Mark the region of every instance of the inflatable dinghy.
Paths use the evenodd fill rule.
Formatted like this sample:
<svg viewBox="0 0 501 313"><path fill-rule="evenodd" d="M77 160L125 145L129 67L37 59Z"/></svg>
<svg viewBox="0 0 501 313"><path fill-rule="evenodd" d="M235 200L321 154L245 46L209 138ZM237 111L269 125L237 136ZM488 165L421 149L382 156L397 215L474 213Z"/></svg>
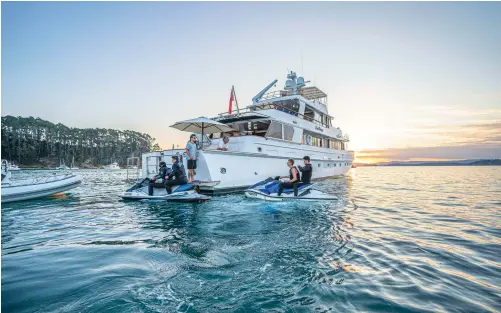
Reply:
<svg viewBox="0 0 501 313"><path fill-rule="evenodd" d="M10 181L11 175L7 166L7 162L3 159L1 169L2 176L1 189L1 202L3 203L27 200L48 196L72 189L80 185L82 180L80 176L75 175L71 173L66 174L38 176L33 178Z"/></svg>

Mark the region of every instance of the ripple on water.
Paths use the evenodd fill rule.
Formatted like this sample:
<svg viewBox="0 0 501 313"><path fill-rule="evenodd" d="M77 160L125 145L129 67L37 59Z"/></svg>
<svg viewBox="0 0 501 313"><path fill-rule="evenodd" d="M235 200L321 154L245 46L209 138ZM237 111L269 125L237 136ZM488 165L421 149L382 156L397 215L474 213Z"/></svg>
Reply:
<svg viewBox="0 0 501 313"><path fill-rule="evenodd" d="M268 203L249 201L240 194L216 197L211 201L198 205L121 201L119 195L126 187L125 172L83 171L84 183L65 197L9 204L2 206L2 310L10 312L257 312L376 312L491 312L500 310L501 287L501 217L499 213L501 193L501 168L359 168L348 177L321 181L317 187L340 198L336 203Z"/></svg>

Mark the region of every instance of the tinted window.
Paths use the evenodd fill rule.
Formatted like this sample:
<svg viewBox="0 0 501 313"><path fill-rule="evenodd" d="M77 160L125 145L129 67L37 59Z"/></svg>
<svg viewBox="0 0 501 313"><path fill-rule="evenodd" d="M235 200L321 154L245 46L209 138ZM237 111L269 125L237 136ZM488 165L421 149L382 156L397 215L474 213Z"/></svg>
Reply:
<svg viewBox="0 0 501 313"><path fill-rule="evenodd" d="M282 124L276 122L272 122L270 125L270 126L267 133L267 137L282 139Z"/></svg>
<svg viewBox="0 0 501 313"><path fill-rule="evenodd" d="M287 140L292 141L292 139L294 132L294 128L292 126L284 125L284 140Z"/></svg>

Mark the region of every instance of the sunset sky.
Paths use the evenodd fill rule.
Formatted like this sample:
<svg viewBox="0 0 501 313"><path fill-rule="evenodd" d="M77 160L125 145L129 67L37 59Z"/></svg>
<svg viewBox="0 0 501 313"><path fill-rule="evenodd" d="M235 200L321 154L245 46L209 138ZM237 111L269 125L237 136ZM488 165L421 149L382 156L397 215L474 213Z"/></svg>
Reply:
<svg viewBox="0 0 501 313"><path fill-rule="evenodd" d="M184 143L190 135L167 127L177 121L200 116L213 116L226 110L230 89L234 84L240 105L250 105L252 97L274 79L279 79L278 87L282 87L288 70L295 71L329 94L329 112L337 118L333 122L351 137L350 149L355 149L359 163L395 160L423 160L501 158L501 2L424 2L420 3L294 2L185 3L175 2L1 2L2 115L34 116L73 127L91 127L129 129L149 133L165 148Z"/></svg>

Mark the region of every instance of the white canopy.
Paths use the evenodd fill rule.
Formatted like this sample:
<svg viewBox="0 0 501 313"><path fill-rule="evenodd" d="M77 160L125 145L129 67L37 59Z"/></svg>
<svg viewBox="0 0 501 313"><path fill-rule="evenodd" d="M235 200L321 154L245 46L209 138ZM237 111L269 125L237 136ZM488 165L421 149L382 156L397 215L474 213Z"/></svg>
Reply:
<svg viewBox="0 0 501 313"><path fill-rule="evenodd" d="M229 132L234 131L234 129L222 123L213 120L206 117L200 117L198 118L192 119L178 122L171 126L169 126L182 131L197 133L208 134L220 132Z"/></svg>

